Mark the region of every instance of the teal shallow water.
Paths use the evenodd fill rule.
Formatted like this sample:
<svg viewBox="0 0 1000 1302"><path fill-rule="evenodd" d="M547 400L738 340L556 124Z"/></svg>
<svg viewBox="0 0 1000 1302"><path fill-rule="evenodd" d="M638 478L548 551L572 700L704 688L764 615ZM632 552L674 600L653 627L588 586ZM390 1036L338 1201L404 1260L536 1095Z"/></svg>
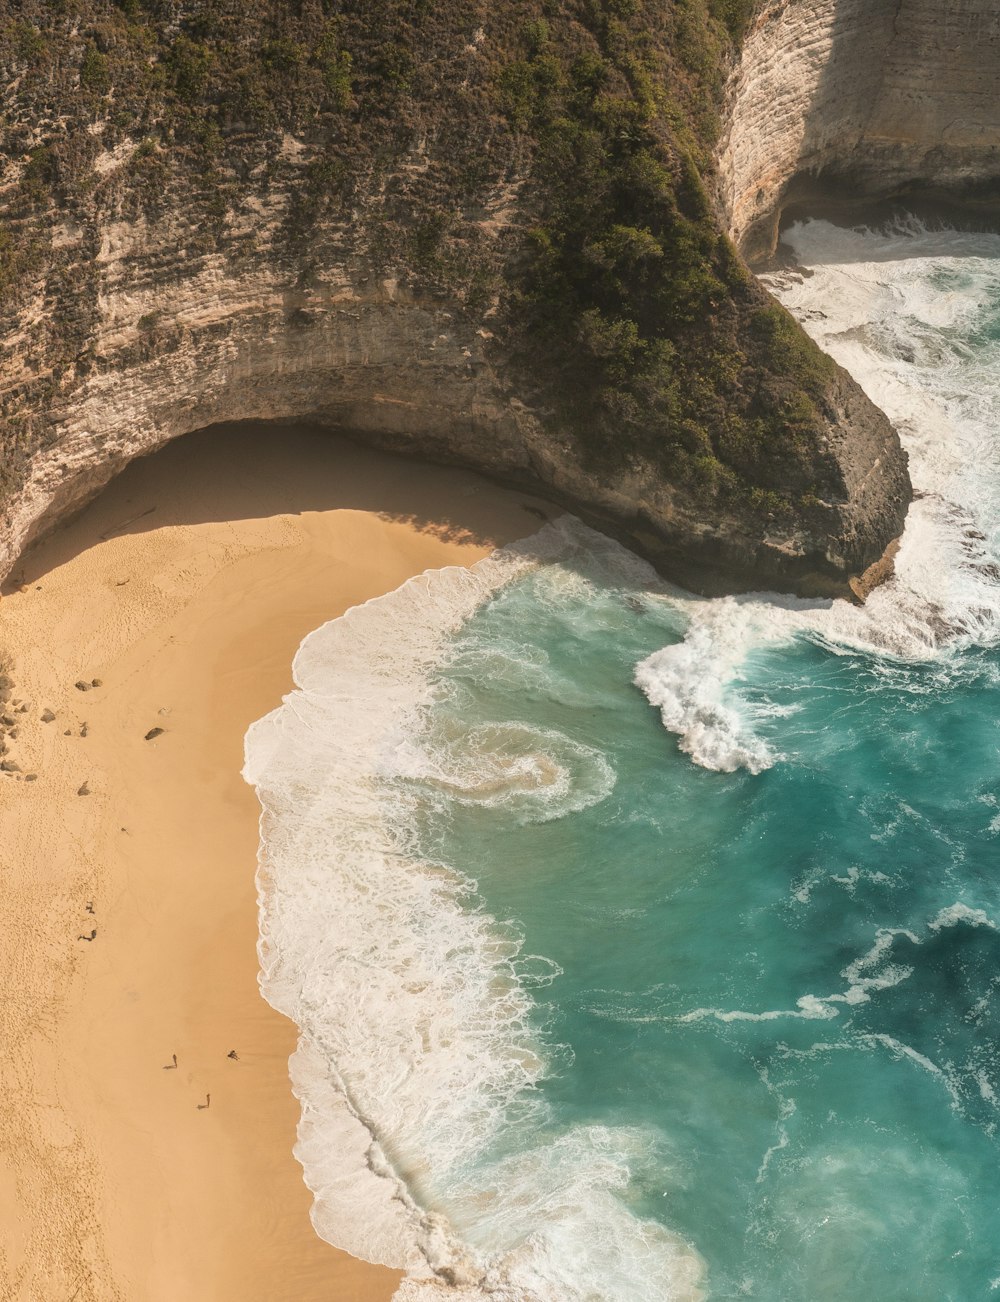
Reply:
<svg viewBox="0 0 1000 1302"><path fill-rule="evenodd" d="M821 1302L859 1298L973 1301L1000 1291L1000 881L1000 655L997 651L1000 466L994 429L1000 409L1000 243L987 237L850 235L817 225L798 231L800 257L816 260L816 276L774 286L901 424L921 498L911 514L896 581L861 611L802 603L684 602L582 562L548 566L502 590L463 627L438 675L424 743L464 778L416 782L420 852L476 879L475 903L522 938L537 1030L550 1058L539 1107L469 1159L484 1171L505 1155L599 1128L609 1146L630 1135L617 1199L638 1221L653 1220L680 1234L704 1259L709 1297ZM489 1246L490 1224L431 1183L427 1191L471 1240ZM633 1296L609 1264L567 1297ZM642 683L676 739L631 680L642 662L654 666ZM668 1279L650 1297L673 1296Z"/></svg>
<svg viewBox="0 0 1000 1302"><path fill-rule="evenodd" d="M290 1071L303 1107L297 1152L315 1195L314 1224L334 1244L408 1271L401 1302L664 1302L747 1297L767 1302L973 1302L1000 1293L1000 899L1000 438L1000 238L906 228L879 234L810 223L786 235L808 272L783 271L770 286L893 418L909 452L915 495L893 578L862 607L760 595L705 601L667 587L621 548L568 520L473 567L428 573L310 634L295 657L296 693L248 733L245 772L262 799L261 989L302 1031Z"/></svg>
<svg viewBox="0 0 1000 1302"><path fill-rule="evenodd" d="M654 603L639 615L629 592L586 590L550 568L502 593L467 625L441 684L438 725L523 722L561 736L603 753L618 775L611 795L587 809L547 822L526 822L516 800L492 808L436 805L423 834L428 854L475 870L482 904L523 932L525 952L554 960L562 974L534 994L546 1037L571 1051L544 1085L548 1126L643 1126L649 1142L627 1193L631 1209L680 1231L707 1261L711 1296L799 1299L986 1297L1000 1271L1000 1180L995 1139L1000 983L996 857L1000 806L1000 659L975 651L949 669L913 665L880 672L863 658L804 645L762 655L746 669L745 696L797 708L768 729L787 759L761 775L707 773L678 751L629 677L635 662L664 644L671 617ZM801 999L842 996L859 1002L821 1002L816 1016L802 1016Z"/></svg>

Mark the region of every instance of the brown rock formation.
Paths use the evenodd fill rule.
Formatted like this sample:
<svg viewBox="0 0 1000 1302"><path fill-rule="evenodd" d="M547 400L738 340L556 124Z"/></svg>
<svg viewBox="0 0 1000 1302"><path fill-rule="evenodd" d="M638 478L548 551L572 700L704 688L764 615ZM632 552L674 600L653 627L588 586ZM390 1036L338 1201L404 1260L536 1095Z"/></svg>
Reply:
<svg viewBox="0 0 1000 1302"><path fill-rule="evenodd" d="M715 90L700 91L673 27L676 7L651 0L647 25L664 24L661 48L643 47L643 13L623 24L613 5L588 24L530 1L499 10L469 2L411 6L288 6L89 0L85 22L52 15L52 7L26 0L23 20L0 29L0 65L9 89L0 194L9 232L0 240L1 574L33 537L85 501L132 458L216 421L305 419L389 447L471 467L555 497L699 588L770 587L843 594L899 534L911 491L896 433L841 370L818 370L811 347L786 320L790 342L760 342L767 297L746 280L704 203L703 179L716 186L710 155L660 115L643 76L686 87L678 111L700 122ZM735 237L766 244L775 211L801 173L839 169L873 192L891 170L893 189L918 176L949 185L990 175L987 64L969 82L968 112L958 76L933 87L943 55L928 27L936 6L914 0L806 0L768 6L754 23L729 94L729 125L721 144L718 183ZM603 320L580 299L591 348L620 347L639 321L636 354L663 360L647 386L656 421L631 391L611 394L630 422L613 468L588 455L588 412L560 410L546 388L545 363L504 327L527 288L526 234L553 209L535 160L550 83L560 86L558 110L593 95L574 140L597 141L610 157L620 140L633 140L647 180L658 155L660 191L625 231L615 214L593 248L582 242L574 268L633 276ZM631 303L646 272L694 233L692 284L706 307L661 328L655 311ZM964 68L996 23L985 1L949 6L947 56ZM715 385L703 344L717 324L736 376ZM717 72L729 39L707 11L697 17ZM607 403L599 438L613 440L615 405ZM782 371L797 348L802 376ZM598 86L618 116L603 118Z"/></svg>
<svg viewBox="0 0 1000 1302"><path fill-rule="evenodd" d="M750 257L773 251L781 205L821 189L829 196L877 199L944 195L972 206L1000 198L1000 9L994 0L769 0L757 10L728 90L727 127L720 148L720 190L735 239Z"/></svg>

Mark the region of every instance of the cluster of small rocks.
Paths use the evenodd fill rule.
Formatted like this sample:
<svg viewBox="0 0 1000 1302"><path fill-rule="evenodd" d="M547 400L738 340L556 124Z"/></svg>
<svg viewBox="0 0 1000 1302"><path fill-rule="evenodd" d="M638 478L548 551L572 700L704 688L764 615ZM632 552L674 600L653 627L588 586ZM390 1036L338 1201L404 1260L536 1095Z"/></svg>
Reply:
<svg viewBox="0 0 1000 1302"><path fill-rule="evenodd" d="M15 695L15 682L7 672L0 672L0 774L28 782L37 781L37 772L24 773L21 766L11 753L11 744L18 740L23 716L32 712L35 708L33 701L18 699ZM79 679L74 686L81 692L87 692L103 686L103 681L96 677L89 680ZM63 729L63 735L69 737L76 735L85 739L88 734L88 723L84 721L77 726ZM38 716L41 723L50 724L57 720L57 712L46 706ZM145 732L144 739L150 742L163 735L166 730L160 726L156 726ZM92 794L88 781L84 781L77 790L78 797ZM170 713L165 709L160 713Z"/></svg>
<svg viewBox="0 0 1000 1302"><path fill-rule="evenodd" d="M24 720L21 716L29 715L36 708L33 701L16 698L15 693L16 683L9 673L0 672L0 774L28 782L35 782L39 775L35 772L23 772L21 764L13 757L11 746L18 741ZM79 691L89 691L102 685L102 680L95 678L89 681L80 680L75 685ZM46 706L38 716L41 723L48 724L56 722L57 712ZM79 725L77 734L84 739L88 734L88 724L84 722ZM78 790L79 795L91 794L89 786L85 781ZM72 736L76 730L72 727L64 729L64 736Z"/></svg>
<svg viewBox="0 0 1000 1302"><path fill-rule="evenodd" d="M8 673L0 673L0 773L27 781L37 781L37 773L22 773L21 766L11 755L11 743L16 742L20 734L21 716L29 713L34 707L31 701L19 699L14 696L15 683Z"/></svg>

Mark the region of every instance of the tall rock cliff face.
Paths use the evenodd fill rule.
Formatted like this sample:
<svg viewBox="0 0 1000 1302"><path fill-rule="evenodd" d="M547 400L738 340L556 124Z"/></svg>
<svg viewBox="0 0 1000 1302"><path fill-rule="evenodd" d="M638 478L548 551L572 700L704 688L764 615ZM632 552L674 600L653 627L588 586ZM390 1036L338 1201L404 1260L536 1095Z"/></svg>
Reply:
<svg viewBox="0 0 1000 1302"><path fill-rule="evenodd" d="M845 196L880 199L934 192L972 203L1000 197L1000 6L990 0L780 0L759 7L745 38L740 61L729 87L725 131L720 148L719 185L734 237L751 256L772 250L781 203L813 190L817 182Z"/></svg>
<svg viewBox="0 0 1000 1302"><path fill-rule="evenodd" d="M89 497L131 458L216 421L306 419L421 456L465 464L556 497L697 588L766 587L842 594L900 532L910 492L903 453L889 423L756 284L730 246L713 197L722 185L737 236L778 200L813 143L832 161L873 117L871 84L839 75L894 29L880 2L798 3L767 9L753 25L733 90L718 179L714 148L742 5L722 0L593 0L577 12L551 1L301 0L93 0L77 5L26 0L0 26L0 74L6 89L0 160L0 573L32 538ZM903 88L887 99L879 121L903 120ZM900 44L897 82L914 73Z"/></svg>

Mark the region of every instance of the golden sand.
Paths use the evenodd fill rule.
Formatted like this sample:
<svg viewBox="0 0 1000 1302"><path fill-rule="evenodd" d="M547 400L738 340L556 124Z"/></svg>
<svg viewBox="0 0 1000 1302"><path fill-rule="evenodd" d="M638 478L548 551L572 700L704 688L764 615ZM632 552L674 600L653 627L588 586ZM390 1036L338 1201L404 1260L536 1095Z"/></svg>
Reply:
<svg viewBox="0 0 1000 1302"><path fill-rule="evenodd" d="M492 548L537 529L541 505L463 472L432 468L368 452L323 433L241 427L195 434L128 468L85 512L22 559L0 604L0 654L12 664L18 735L8 751L23 775L0 777L0 1043L0 1298L48 1302L388 1302L397 1273L358 1262L319 1240L308 1221L310 1198L292 1154L297 1111L286 1073L295 1027L264 1004L257 987L255 886L258 806L239 775L245 729L289 690L292 654L308 630L429 567L473 563Z"/></svg>

